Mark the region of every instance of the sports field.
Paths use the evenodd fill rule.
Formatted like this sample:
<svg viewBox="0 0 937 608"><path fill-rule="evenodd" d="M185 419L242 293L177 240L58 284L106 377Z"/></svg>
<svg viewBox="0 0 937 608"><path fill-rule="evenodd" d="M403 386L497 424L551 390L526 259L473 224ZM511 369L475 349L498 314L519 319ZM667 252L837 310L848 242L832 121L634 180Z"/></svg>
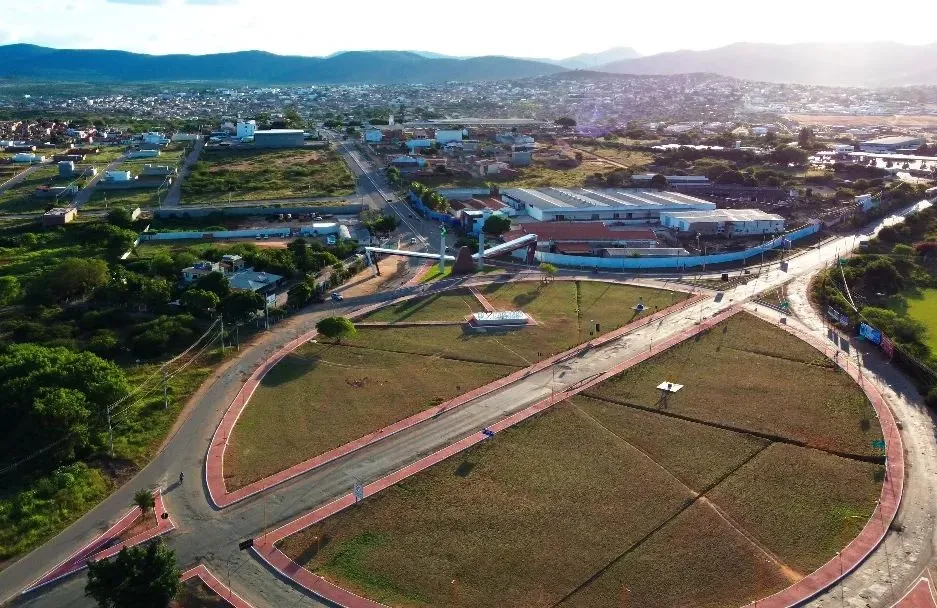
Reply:
<svg viewBox="0 0 937 608"><path fill-rule="evenodd" d="M522 309L530 313L539 324L521 330L483 334L467 331L460 322L472 312L483 310L479 302L466 289L413 300L379 310L360 321L379 322L452 321L450 325L418 325L358 328L358 334L339 343L306 344L278 364L262 381L236 424L225 458L226 485L230 489L241 487L514 372L552 354L569 349L593 337L590 321L601 322L600 333L606 333L636 318L629 306L642 300L652 310L686 298L686 294L622 285L562 282L545 285L535 282L495 285L482 290L497 309Z"/></svg>
<svg viewBox="0 0 937 608"><path fill-rule="evenodd" d="M788 586L828 560L857 534L875 507L883 470L864 448L881 433L865 395L843 373L820 361L815 351L771 325L742 314L598 386L590 395L571 399L281 542L281 548L301 565L364 596L394 606L739 606ZM664 405L656 402L654 386L669 375L687 386ZM845 428L827 443L816 440L830 415ZM755 368L738 367L737 353L744 347Z"/></svg>

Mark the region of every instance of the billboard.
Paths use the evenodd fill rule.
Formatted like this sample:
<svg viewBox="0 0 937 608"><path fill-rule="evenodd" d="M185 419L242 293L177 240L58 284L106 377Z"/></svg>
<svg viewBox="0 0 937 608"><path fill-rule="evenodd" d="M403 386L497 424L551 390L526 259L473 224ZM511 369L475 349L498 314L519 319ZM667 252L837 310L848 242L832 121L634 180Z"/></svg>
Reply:
<svg viewBox="0 0 937 608"><path fill-rule="evenodd" d="M865 323L861 323L859 332L861 337L866 339L873 344L880 345L882 341L882 335L880 331Z"/></svg>

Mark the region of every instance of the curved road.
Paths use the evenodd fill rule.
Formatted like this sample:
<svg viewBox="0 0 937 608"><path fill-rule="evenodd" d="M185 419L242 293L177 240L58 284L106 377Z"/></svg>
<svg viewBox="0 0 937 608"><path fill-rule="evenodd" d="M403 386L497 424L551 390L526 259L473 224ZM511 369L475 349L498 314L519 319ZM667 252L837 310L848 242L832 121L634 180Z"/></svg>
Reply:
<svg viewBox="0 0 937 608"><path fill-rule="evenodd" d="M549 394L552 388L560 389L624 361L638 351L766 289L784 284L793 278L809 276L857 244L855 237L832 240L815 251L791 259L787 274L775 266L749 283L726 292L720 302L708 299L575 358L556 364L555 386L551 367L399 434L395 435L261 494L220 511L210 508L202 482L205 453L214 429L244 378L282 345L314 327L316 321L326 315L347 314L360 305L389 300L407 293L431 293L461 283L484 283L491 279L470 279L402 289L306 311L242 348L240 358L220 372L209 384L161 453L136 477L60 535L0 573L0 600L7 599L89 540L130 507L133 493L143 487L165 487L165 502L178 528L166 538L184 568L201 562L254 606L308 606L320 604L275 576L250 555L237 549L237 543L291 519L349 491L354 480L371 481L485 426ZM874 599L877 589L886 588L871 605L886 605L890 589L874 566L879 558L888 563L894 587L914 581L931 552L921 550L911 566L898 572L892 539L846 582L849 597ZM92 606L82 593L86 576L78 574L15 600L21 606ZM919 499L922 519L931 518L934 491L923 466L909 480L909 495ZM934 450L934 437L923 428L907 443L926 455ZM922 547L933 543L933 521L919 530ZM792 301L813 331L821 328L793 295ZM173 483L183 470L189 480L183 487ZM805 279L793 283L800 294L806 287ZM899 404L896 409L899 419L910 420ZM907 520L906 506L899 517ZM918 457L909 448L909 459ZM910 405L914 395L906 394Z"/></svg>

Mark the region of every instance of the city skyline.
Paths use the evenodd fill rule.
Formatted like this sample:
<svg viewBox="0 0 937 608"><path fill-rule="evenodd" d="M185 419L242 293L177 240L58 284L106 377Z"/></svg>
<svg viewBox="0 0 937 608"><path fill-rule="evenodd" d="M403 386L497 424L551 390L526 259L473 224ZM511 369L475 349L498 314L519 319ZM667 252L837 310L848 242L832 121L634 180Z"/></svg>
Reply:
<svg viewBox="0 0 937 608"><path fill-rule="evenodd" d="M860 11L843 13L838 7L794 0L780 10L752 9L749 4L732 0L713 5L677 1L666 16L650 4L613 10L597 0L581 0L573 11L561 14L518 1L500 6L496 12L467 10L467 6L445 6L430 12L389 11L375 0L361 0L352 13L343 5L314 5L284 0L83 0L42 0L34 3L4 7L4 21L0 26L0 44L28 43L58 48L111 49L153 54L204 54L257 49L283 55L322 56L353 50L411 50L455 56L498 55L555 60L621 46L633 48L643 55L686 49L703 50L739 42L792 43L889 41L921 45L935 42L925 28L901 31L902 16L897 12L876 15L877 33L867 34L866 16ZM766 19L783 22L789 15L790 27L763 28ZM924 6L916 10L921 19L937 16L937 9ZM492 28L502 29L502 35L481 34ZM50 22L49 14L64 17Z"/></svg>

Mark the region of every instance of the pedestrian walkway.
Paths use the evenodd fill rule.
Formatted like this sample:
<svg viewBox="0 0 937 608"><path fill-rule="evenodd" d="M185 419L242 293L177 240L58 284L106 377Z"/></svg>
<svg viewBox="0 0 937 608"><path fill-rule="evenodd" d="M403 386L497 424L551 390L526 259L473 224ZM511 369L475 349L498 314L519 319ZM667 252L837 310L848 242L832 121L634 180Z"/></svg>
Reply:
<svg viewBox="0 0 937 608"><path fill-rule="evenodd" d="M180 581L185 582L194 578L197 578L210 589L220 598L232 608L252 608L254 607L221 582L206 566L200 564L182 573Z"/></svg>
<svg viewBox="0 0 937 608"><path fill-rule="evenodd" d="M157 489L153 493L155 503L154 510L150 515L156 519L156 526L122 542L116 542L122 534L132 527L140 517L140 509L136 506L128 512L116 523L54 568L35 581L24 590L24 594L84 569L91 562L109 558L119 553L122 548L135 546L167 533L174 529L174 525L165 508L161 490Z"/></svg>
<svg viewBox="0 0 937 608"><path fill-rule="evenodd" d="M937 595L935 595L933 586L929 578L925 576L920 579L894 606L894 608L937 608Z"/></svg>
<svg viewBox="0 0 937 608"><path fill-rule="evenodd" d="M485 312L495 312L495 308L479 290L476 287L472 286L468 288L483 308Z"/></svg>

